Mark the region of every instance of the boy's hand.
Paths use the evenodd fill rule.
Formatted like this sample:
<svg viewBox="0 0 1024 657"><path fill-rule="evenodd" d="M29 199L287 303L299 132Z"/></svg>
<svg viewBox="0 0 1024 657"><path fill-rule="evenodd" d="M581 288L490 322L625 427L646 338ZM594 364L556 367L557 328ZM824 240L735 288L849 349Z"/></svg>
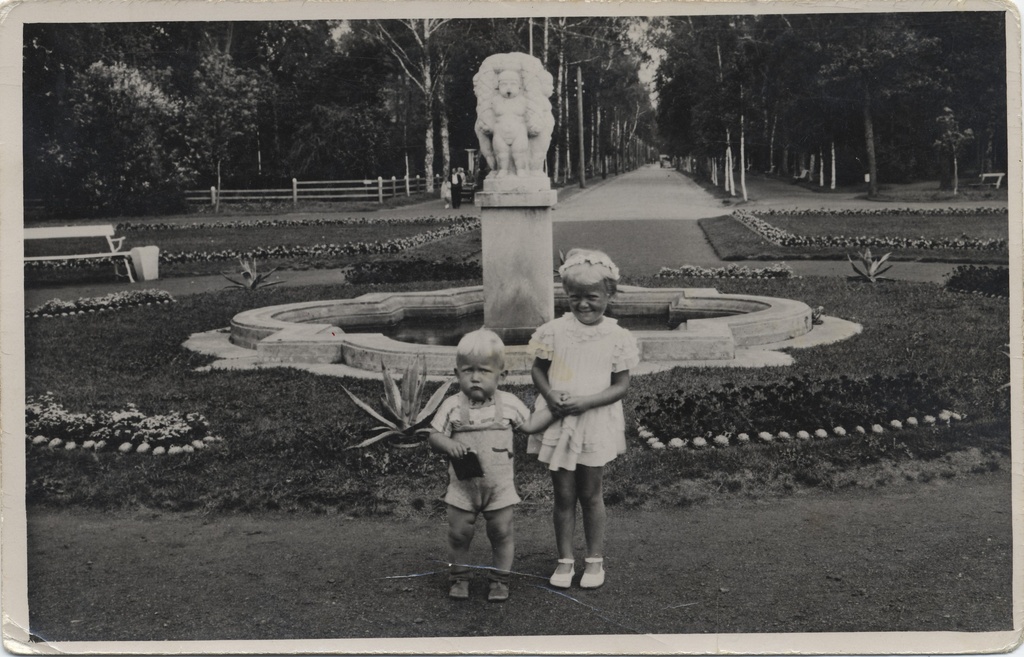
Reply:
<svg viewBox="0 0 1024 657"><path fill-rule="evenodd" d="M461 459L470 451L467 445L455 440L449 439L442 447L446 454L453 459Z"/></svg>

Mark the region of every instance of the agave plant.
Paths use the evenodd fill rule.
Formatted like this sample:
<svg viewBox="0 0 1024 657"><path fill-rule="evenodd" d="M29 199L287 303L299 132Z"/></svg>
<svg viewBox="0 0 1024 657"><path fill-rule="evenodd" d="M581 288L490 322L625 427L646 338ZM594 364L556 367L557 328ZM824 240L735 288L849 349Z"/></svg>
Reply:
<svg viewBox="0 0 1024 657"><path fill-rule="evenodd" d="M865 280L872 283L887 277L881 275L888 271L893 265L883 266L890 257L891 253L887 253L876 259L872 256L870 248L866 248L864 252L858 254L859 259L863 269L859 268L848 254L848 258L857 276L848 278L861 280Z"/></svg>
<svg viewBox="0 0 1024 657"><path fill-rule="evenodd" d="M447 379L421 408L423 393L427 379L425 358L421 356L407 367L399 387L389 368L382 363L385 394L381 399L382 412L378 412L343 386L343 390L362 411L381 424L373 429L382 432L346 449L362 448L388 438L392 444L399 447L417 447L430 432L429 423L455 378Z"/></svg>
<svg viewBox="0 0 1024 657"><path fill-rule="evenodd" d="M240 281L234 279L222 272L223 276L232 283L234 287L250 290L255 290L259 288L277 284L284 282L280 280L276 281L266 281L277 269L276 267L263 274L258 274L255 258L248 258L240 257L239 261L242 269L240 273L242 280Z"/></svg>

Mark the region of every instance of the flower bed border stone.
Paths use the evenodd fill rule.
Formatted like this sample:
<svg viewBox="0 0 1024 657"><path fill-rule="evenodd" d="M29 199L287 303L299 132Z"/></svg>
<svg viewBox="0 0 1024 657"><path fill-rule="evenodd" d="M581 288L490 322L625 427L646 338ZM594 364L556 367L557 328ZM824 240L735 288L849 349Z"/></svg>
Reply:
<svg viewBox="0 0 1024 657"><path fill-rule="evenodd" d="M26 318L44 318L63 317L112 311L136 307L169 304L175 301L172 295L164 290L154 289L132 290L117 292L98 297L83 297L73 301L67 301L59 299L52 299L37 307L25 310Z"/></svg>

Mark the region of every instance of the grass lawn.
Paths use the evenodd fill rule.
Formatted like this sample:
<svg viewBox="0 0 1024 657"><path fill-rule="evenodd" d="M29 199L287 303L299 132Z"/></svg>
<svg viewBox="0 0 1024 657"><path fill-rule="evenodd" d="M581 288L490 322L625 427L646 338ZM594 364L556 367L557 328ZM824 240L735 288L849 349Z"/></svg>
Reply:
<svg viewBox="0 0 1024 657"><path fill-rule="evenodd" d="M611 466L605 495L612 506L688 505L722 493L755 498L801 490L872 486L893 476L927 480L948 471L947 455L974 449L953 471L995 468L1009 448L1007 400L995 391L1009 378L1008 361L1000 351L1007 340L1007 301L942 293L936 285L901 283L871 286L824 278L765 281L716 280L719 290L793 298L865 326L864 334L840 343L796 352L797 365L785 368L743 369L679 369L636 379L626 400L631 450ZM78 505L104 509L137 507L218 510L341 510L359 514L412 514L436 512L445 476L443 462L423 449L345 451L371 427L341 391L342 384L371 401L381 394L380 382L345 380L285 369L243 372L195 370L209 360L180 347L189 334L227 325L233 314L252 307L394 289L424 289L475 283L471 281L393 285L270 288L254 295L232 290L187 296L174 304L71 318L26 320L26 385L29 396L49 392L71 413L119 409L132 402L145 414L200 412L225 440L223 448L174 458L28 448L28 497L30 504ZM827 380L842 374L855 378L927 372L950 408L970 414L968 421L948 428L904 432L890 442L870 442L851 436L803 444L752 445L718 450L654 452L635 436L635 407L650 395L667 392L685 397L733 386L779 383L793 376ZM541 505L551 491L545 470L525 457L518 476L521 494ZM706 286L703 280L638 280L640 285ZM513 386L509 389L532 402L532 386ZM67 349L67 335L75 335L74 349Z"/></svg>
<svg viewBox="0 0 1024 657"><path fill-rule="evenodd" d="M957 238L965 235L977 239L1006 239L1008 235L1007 217L1002 215L948 216L929 216L909 215L892 217L871 215L867 216L802 215L774 215L766 218L772 225L797 235L824 236L844 235L851 236L879 236L936 239L947 238Z"/></svg>
<svg viewBox="0 0 1024 657"><path fill-rule="evenodd" d="M959 217L924 217L911 215L892 217L844 216L796 216L774 215L765 219L773 225L797 235L922 237L931 238L956 238L967 232L969 237L978 239L1007 238L1008 229L1005 217L993 216ZM796 247L779 246L768 241L730 216L702 219L699 224L718 256L726 261L749 260L793 260L806 259L829 260L845 260L848 255L855 255L856 248L802 246ZM988 251L964 249L939 249L904 248L892 250L891 260L977 264L1008 264L1007 251Z"/></svg>

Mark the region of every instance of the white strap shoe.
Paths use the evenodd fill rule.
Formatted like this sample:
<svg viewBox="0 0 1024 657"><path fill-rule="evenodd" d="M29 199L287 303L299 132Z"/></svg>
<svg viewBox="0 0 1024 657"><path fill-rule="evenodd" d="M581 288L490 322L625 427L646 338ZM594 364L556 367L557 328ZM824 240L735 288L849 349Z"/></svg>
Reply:
<svg viewBox="0 0 1024 657"><path fill-rule="evenodd" d="M568 572L560 572L556 569L555 573L552 574L549 580L549 584L554 587L561 588L570 588L575 572L573 558L561 558L557 560L560 565L565 564L569 564L570 568Z"/></svg>
<svg viewBox="0 0 1024 657"><path fill-rule="evenodd" d="M604 584L605 578L605 572L603 568L603 557L587 557L585 560L586 564L596 564L598 568L585 570L580 582L581 588L588 589L599 588Z"/></svg>

